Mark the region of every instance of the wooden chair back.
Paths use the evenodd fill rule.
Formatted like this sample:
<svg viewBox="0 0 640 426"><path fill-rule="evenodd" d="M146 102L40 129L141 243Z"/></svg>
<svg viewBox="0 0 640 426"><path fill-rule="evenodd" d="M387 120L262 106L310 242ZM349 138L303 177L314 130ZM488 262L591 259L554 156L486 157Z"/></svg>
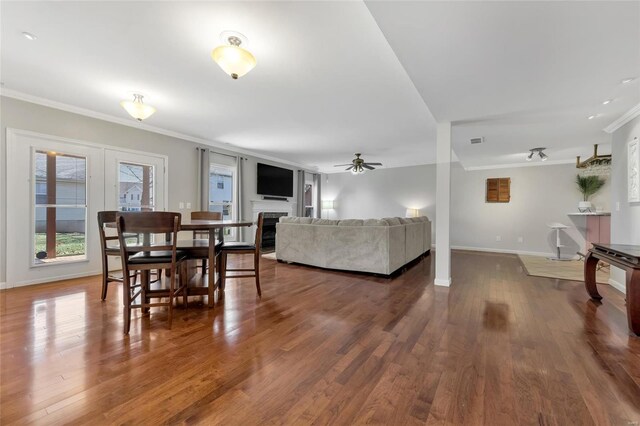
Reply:
<svg viewBox="0 0 640 426"><path fill-rule="evenodd" d="M256 253L260 253L263 229L264 215L261 211L258 215L256 225L257 225L256 230L255 239Z"/></svg>
<svg viewBox="0 0 640 426"><path fill-rule="evenodd" d="M177 235L179 231L181 219L181 214L173 212L119 212L117 215L117 221L118 236L122 255L126 258L125 252L130 251L126 241L126 233L146 234L142 244L135 244L135 251L162 251L171 250L175 258ZM159 243L152 243L149 237L152 234L164 234L165 238Z"/></svg>
<svg viewBox="0 0 640 426"><path fill-rule="evenodd" d="M193 211L195 212L191 212L191 220L222 220L223 218L222 213L220 212L198 211Z"/></svg>
<svg viewBox="0 0 640 426"><path fill-rule="evenodd" d="M193 211L195 212L191 212L191 220L223 220L223 216L221 212L197 211ZM199 237L204 238L208 238L208 231L193 231L193 238L196 239Z"/></svg>
<svg viewBox="0 0 640 426"><path fill-rule="evenodd" d="M104 256L104 252L107 247L107 241L112 240L116 240L118 239L117 235L111 236L107 236L105 230L105 225L108 223L115 223L116 219L117 211L99 211L97 214L97 218L99 229L99 233L102 251Z"/></svg>

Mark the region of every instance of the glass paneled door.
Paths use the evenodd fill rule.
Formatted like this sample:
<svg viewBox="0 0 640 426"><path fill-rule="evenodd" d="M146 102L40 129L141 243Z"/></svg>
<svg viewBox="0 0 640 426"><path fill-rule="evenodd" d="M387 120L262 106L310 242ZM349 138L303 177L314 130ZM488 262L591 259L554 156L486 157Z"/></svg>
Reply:
<svg viewBox="0 0 640 426"><path fill-rule="evenodd" d="M236 193L236 180L235 178L236 168L231 166L216 164L210 164L209 181L209 203L208 210L211 212L221 212L223 220L233 220L237 218L236 205L235 201ZM224 228L225 240L232 241L236 241L236 228Z"/></svg>
<svg viewBox="0 0 640 426"><path fill-rule="evenodd" d="M132 211L147 211L166 210L165 199L165 169L166 157L142 155L123 151L107 150L105 154L105 202L107 210Z"/></svg>

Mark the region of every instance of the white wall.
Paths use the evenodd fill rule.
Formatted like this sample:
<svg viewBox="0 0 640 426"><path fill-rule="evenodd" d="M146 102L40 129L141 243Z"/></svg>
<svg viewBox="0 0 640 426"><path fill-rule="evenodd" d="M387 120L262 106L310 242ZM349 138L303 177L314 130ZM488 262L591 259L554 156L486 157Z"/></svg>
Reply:
<svg viewBox="0 0 640 426"><path fill-rule="evenodd" d="M0 265L0 282L4 282L6 278L6 211L7 207L6 190L6 156L7 152L6 129L11 128L27 130L44 134L165 155L169 158L168 210L181 211L183 215L189 215L191 210L179 210L179 202L190 202L194 209L198 208L199 201L198 186L198 156L195 143L188 141L80 115L6 97L0 97ZM242 156L248 159L244 163L243 184L243 219L250 219L252 215L250 200L262 198L256 193L256 163L261 162L281 167L296 169L294 167L246 155ZM228 151L216 149L216 152L234 153ZM88 226L98 226L92 221ZM294 198L295 196L295 180L294 176Z"/></svg>
<svg viewBox="0 0 640 426"><path fill-rule="evenodd" d="M640 116L636 118L613 133L612 142L612 183L611 202L613 207L611 237L612 243L621 244L640 245L640 203L628 203L627 198L627 143L635 137L640 138ZM612 267L611 274L612 285L621 289L625 288L625 274L623 270Z"/></svg>
<svg viewBox="0 0 640 426"><path fill-rule="evenodd" d="M355 176L350 173L341 173L325 175L322 185L322 200L335 200L337 208L333 211L323 210L323 218L372 218L404 216L407 208L419 208L422 214L434 219L435 215L435 165L418 166L386 169L379 169Z"/></svg>
<svg viewBox="0 0 640 426"><path fill-rule="evenodd" d="M452 165L451 234L451 246L511 252L530 252L539 254L552 255L555 250L555 235L546 225L551 222L561 222L572 227L562 237L567 247L562 251L570 256L584 246L585 218L572 222L567 213L577 211L577 204L581 196L574 183L577 171L574 165L551 165L489 170L465 171L458 162ZM336 211L323 211L323 218L376 218L390 216L404 216L407 207L418 208L435 223L435 164L411 167L380 169L357 176L346 173L328 175L328 181L323 182L322 199L336 199ZM491 177L511 177L511 203L485 203L485 180ZM609 194L610 186L608 182L603 189L591 199L593 203L604 210L609 210ZM523 243L518 243L518 237L523 237ZM500 236L502 241L496 242L496 236Z"/></svg>
<svg viewBox="0 0 640 426"><path fill-rule="evenodd" d="M550 165L487 170L465 171L457 164L452 175L452 225L451 234L452 246L473 247L506 251L530 252L540 254L550 254L555 252L555 233L546 224L553 222L559 222L571 227L561 236L563 244L568 245L561 251L568 255L573 255L584 247L586 222L584 217L573 220L566 213L577 211L577 203L581 200L581 196L574 182L578 171L574 165ZM486 178L507 177L511 178L511 201L507 203L485 203L485 184ZM608 182L591 200L597 207L609 211L609 194L610 184ZM496 241L497 236L501 236L501 241ZM518 237L522 237L523 242L518 242Z"/></svg>

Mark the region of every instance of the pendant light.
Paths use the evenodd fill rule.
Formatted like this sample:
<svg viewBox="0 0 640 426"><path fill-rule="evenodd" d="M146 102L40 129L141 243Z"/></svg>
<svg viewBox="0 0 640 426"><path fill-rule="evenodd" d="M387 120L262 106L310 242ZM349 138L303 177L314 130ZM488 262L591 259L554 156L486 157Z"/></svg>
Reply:
<svg viewBox="0 0 640 426"><path fill-rule="evenodd" d="M240 47L244 40L246 45L246 37L238 33L229 31L221 33L221 38L228 44L219 46L214 49L211 54L213 60L228 74L234 79L244 76L256 66L256 59L247 49Z"/></svg>
<svg viewBox="0 0 640 426"><path fill-rule="evenodd" d="M139 121L141 121L149 117L155 113L156 109L149 105L143 103L143 95L139 94L133 94L133 101L122 101L120 104L132 117Z"/></svg>

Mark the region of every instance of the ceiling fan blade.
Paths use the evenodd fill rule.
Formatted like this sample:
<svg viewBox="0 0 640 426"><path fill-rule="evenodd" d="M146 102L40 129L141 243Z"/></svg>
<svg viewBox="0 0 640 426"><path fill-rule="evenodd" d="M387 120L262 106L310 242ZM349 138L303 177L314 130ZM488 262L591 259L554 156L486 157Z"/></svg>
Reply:
<svg viewBox="0 0 640 426"><path fill-rule="evenodd" d="M352 165L346 169L344 170L347 171L351 170L351 169L355 166Z"/></svg>
<svg viewBox="0 0 640 426"><path fill-rule="evenodd" d="M375 168L370 166L369 164L365 163L363 163L362 166L363 167L369 170L374 170Z"/></svg>
<svg viewBox="0 0 640 426"><path fill-rule="evenodd" d="M382 163L372 163L368 162L365 164L376 166L382 166Z"/></svg>
<svg viewBox="0 0 640 426"><path fill-rule="evenodd" d="M334 165L334 167L342 167L352 165L352 163L350 163L346 164Z"/></svg>

